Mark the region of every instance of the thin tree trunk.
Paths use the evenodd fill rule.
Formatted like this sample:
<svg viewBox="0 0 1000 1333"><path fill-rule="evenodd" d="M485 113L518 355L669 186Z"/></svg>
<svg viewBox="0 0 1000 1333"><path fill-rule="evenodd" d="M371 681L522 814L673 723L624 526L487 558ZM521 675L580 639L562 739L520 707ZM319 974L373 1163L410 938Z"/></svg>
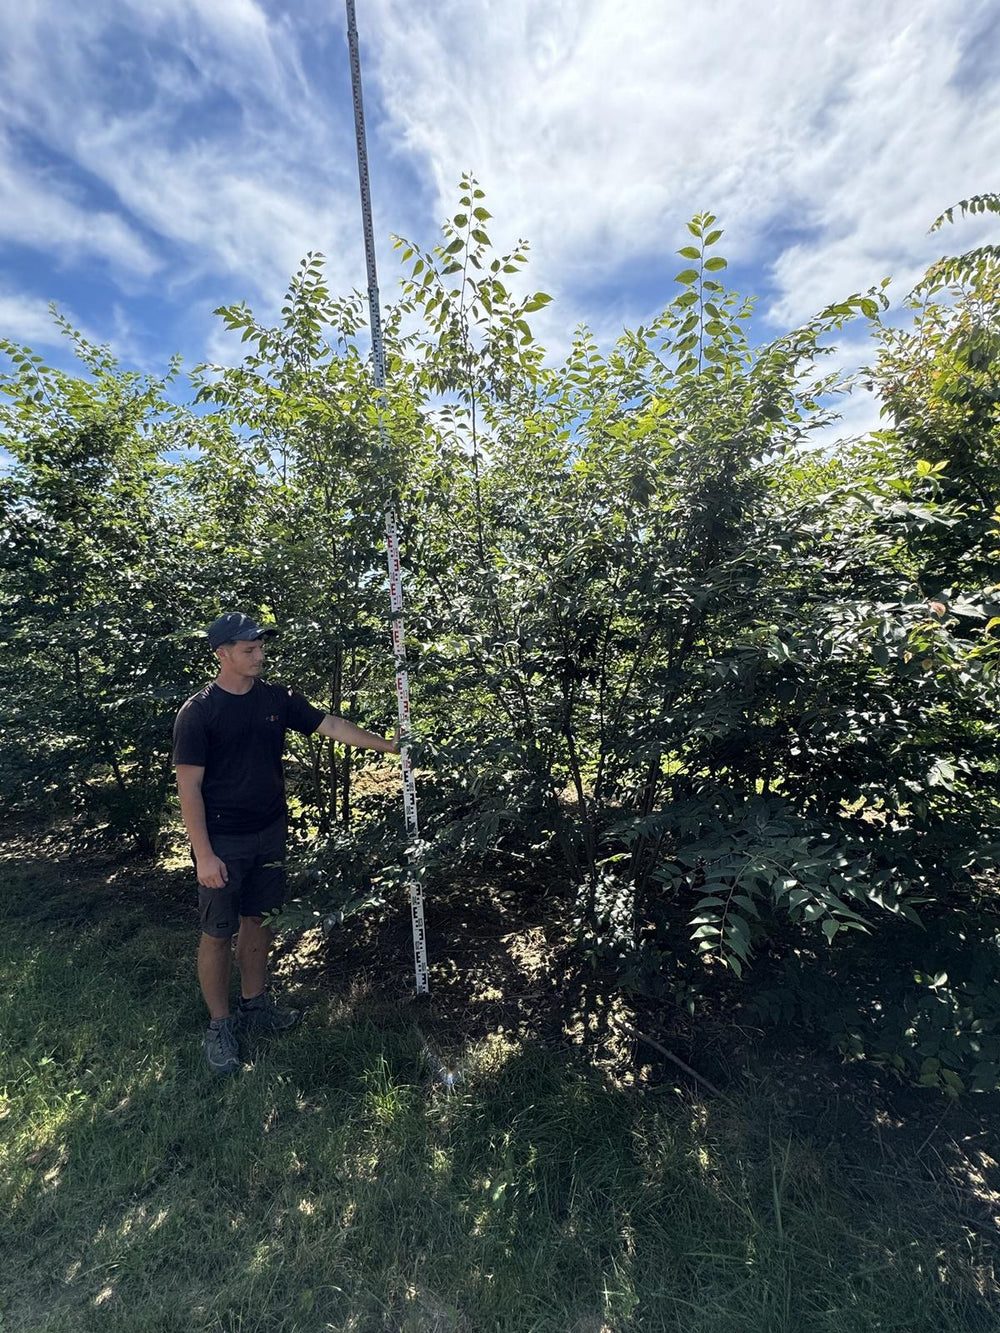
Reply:
<svg viewBox="0 0 1000 1333"><path fill-rule="evenodd" d="M341 786L341 821L345 827L349 826L351 819L351 780L353 764L353 748L346 745L344 752Z"/></svg>
<svg viewBox="0 0 1000 1333"><path fill-rule="evenodd" d="M344 750L341 791L341 820L345 828L349 827L351 818L351 780L353 764L353 748L345 745ZM350 698L348 716L353 722L357 709L357 694L355 689ZM356 649L352 647L351 654L351 680L355 679Z"/></svg>
<svg viewBox="0 0 1000 1333"><path fill-rule="evenodd" d="M332 739L327 741L326 746L329 774L328 799L326 803L326 811L328 827L332 828L337 820L339 776L335 744ZM330 711L335 717L340 715L342 700L343 674L343 645L339 640L335 646L330 686Z"/></svg>

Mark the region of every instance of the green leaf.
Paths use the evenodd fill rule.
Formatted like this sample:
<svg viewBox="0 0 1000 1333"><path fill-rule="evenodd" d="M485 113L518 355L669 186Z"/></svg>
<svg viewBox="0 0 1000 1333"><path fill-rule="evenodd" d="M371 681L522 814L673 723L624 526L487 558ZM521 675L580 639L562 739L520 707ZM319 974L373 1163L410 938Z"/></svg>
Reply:
<svg viewBox="0 0 1000 1333"><path fill-rule="evenodd" d="M728 266L728 261L724 258L720 256L715 256L705 260L705 268L707 271L714 272L724 269Z"/></svg>
<svg viewBox="0 0 1000 1333"><path fill-rule="evenodd" d="M699 260L701 256L701 252L697 247L691 246L687 246L678 250L676 253L686 259Z"/></svg>
<svg viewBox="0 0 1000 1333"><path fill-rule="evenodd" d="M756 903L748 896L744 894L734 894L732 901L742 907L753 916L759 918L759 911Z"/></svg>
<svg viewBox="0 0 1000 1333"><path fill-rule="evenodd" d="M686 269L675 275L675 281L683 285L688 285L697 281L699 277L699 270L691 269Z"/></svg>
<svg viewBox="0 0 1000 1333"><path fill-rule="evenodd" d="M945 1086L945 1090L952 1096L960 1096L965 1089L965 1085L962 1079L957 1073L950 1069L942 1068L940 1072L940 1076Z"/></svg>
<svg viewBox="0 0 1000 1333"><path fill-rule="evenodd" d="M956 770L954 764L943 757L939 757L935 761L928 774L928 782L930 786L943 788L950 791L955 789Z"/></svg>
<svg viewBox="0 0 1000 1333"><path fill-rule="evenodd" d="M748 957L750 949L750 939L749 926L744 919L731 913L728 918L724 932L727 946L743 959Z"/></svg>

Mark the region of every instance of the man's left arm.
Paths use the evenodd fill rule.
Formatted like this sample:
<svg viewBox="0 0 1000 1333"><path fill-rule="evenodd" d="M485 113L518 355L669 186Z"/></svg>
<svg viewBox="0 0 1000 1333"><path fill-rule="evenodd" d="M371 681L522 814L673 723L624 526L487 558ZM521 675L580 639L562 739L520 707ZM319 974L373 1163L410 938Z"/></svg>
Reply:
<svg viewBox="0 0 1000 1333"><path fill-rule="evenodd" d="M384 738L368 731L343 718L326 714L316 728L315 732L342 744L360 748L365 748L385 753L398 754L400 746L397 740Z"/></svg>

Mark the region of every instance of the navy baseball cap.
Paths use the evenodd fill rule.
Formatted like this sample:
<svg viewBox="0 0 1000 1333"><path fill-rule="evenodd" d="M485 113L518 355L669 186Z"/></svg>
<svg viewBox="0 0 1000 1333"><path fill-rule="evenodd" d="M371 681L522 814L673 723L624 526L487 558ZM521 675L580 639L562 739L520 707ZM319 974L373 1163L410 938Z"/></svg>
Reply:
<svg viewBox="0 0 1000 1333"><path fill-rule="evenodd" d="M224 644L236 641L252 641L275 635L278 631L273 628L263 628L247 615L237 612L231 612L218 617L208 628L207 633L210 646L213 650Z"/></svg>

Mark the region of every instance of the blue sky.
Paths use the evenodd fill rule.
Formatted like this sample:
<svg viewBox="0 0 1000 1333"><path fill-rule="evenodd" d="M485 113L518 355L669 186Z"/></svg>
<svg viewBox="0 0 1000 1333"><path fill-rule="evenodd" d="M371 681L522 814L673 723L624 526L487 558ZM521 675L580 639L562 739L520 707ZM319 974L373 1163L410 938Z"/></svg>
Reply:
<svg viewBox="0 0 1000 1333"><path fill-rule="evenodd" d="M586 320L604 342L658 310L668 297L687 216L708 208L721 219L733 285L760 296L758 337L781 331L830 301L891 275L898 296L941 251L972 246L989 236L991 219L968 220L951 234L926 235L928 224L947 204L995 187L1000 151L1000 7L992 0L742 0L358 0L382 298L392 299L397 273L388 237L394 232L431 245L441 219L456 210L458 176L472 170L487 192L496 242L532 241L529 283L556 298L535 320L541 339L558 354L576 323ZM343 0L0 0L0 333L47 352L61 341L46 312L51 299L94 340L111 342L126 363L157 370L178 350L187 364L238 357L238 344L210 313L218 305L246 298L264 316L275 313L289 275L307 250L324 251L334 291L365 287ZM871 404L848 404L845 425L864 425ZM846 338L845 360L865 355L861 331Z"/></svg>

